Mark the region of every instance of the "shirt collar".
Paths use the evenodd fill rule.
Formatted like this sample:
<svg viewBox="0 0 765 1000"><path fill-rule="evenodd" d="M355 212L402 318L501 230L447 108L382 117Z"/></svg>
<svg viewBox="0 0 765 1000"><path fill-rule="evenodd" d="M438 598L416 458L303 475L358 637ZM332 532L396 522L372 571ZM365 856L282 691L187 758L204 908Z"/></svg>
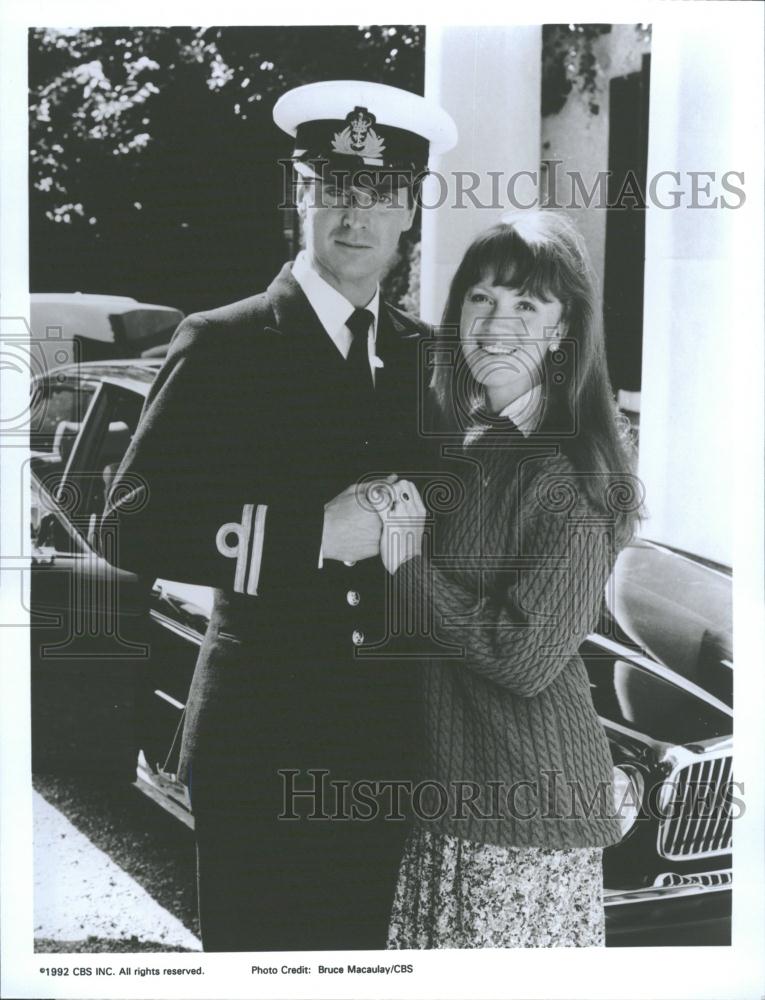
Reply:
<svg viewBox="0 0 765 1000"><path fill-rule="evenodd" d="M506 417L513 421L524 436L528 437L536 425L542 392L541 386L537 385L510 403L501 410L498 415L502 417Z"/></svg>
<svg viewBox="0 0 765 1000"><path fill-rule="evenodd" d="M327 333L337 342L337 334L345 328L345 324L356 307L316 272L311 266L306 251L300 251L292 267L292 275L300 286ZM379 284L372 299L365 307L373 314L372 339L376 339L380 302Z"/></svg>

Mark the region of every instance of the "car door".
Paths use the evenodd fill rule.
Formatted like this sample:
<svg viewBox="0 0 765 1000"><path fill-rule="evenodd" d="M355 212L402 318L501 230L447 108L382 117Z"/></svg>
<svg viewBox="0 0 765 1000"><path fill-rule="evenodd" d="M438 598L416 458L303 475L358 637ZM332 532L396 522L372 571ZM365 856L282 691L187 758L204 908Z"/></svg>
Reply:
<svg viewBox="0 0 765 1000"><path fill-rule="evenodd" d="M214 595L210 587L157 579L152 587L150 617L150 663L140 711L140 741L141 750L137 775L139 788L188 825L193 825L188 791L177 775L186 702L198 653L210 619Z"/></svg>
<svg viewBox="0 0 765 1000"><path fill-rule="evenodd" d="M92 533L102 509L110 470L126 447L138 421L143 400L140 393L110 384L91 374L68 373L38 388L52 406L53 417L32 436L32 513L31 630L33 767L81 772L134 774L137 745L135 711L138 679L149 654L145 635L150 587L131 573L111 567L92 547Z"/></svg>

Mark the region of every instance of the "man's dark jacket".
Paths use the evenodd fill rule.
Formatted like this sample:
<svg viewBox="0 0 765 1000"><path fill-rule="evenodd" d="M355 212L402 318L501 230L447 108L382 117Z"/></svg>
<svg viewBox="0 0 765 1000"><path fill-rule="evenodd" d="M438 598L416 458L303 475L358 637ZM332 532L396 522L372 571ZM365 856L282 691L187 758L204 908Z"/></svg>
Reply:
<svg viewBox="0 0 765 1000"><path fill-rule="evenodd" d="M309 788L308 769L327 769L329 778L356 781L408 778L416 685L409 661L390 657L391 643L385 641L387 576L377 558L347 566L331 560L318 567L325 504L350 484L378 474L408 476L426 471L418 432L422 384L420 343L425 327L382 302L375 349L384 366L377 369L374 391L356 380L294 279L288 263L263 295L187 318L177 330L164 365L148 397L141 422L114 483L101 527L117 538L116 562L149 578L159 577L216 587L213 616L199 656L187 703L180 772L189 784L198 830L226 823L252 828L252 851L274 870L286 872L313 844L336 844L340 860L359 843L373 845L398 834L401 823L374 824L277 821L288 782ZM351 892L330 865L327 878L341 898ZM305 798L298 811L314 808ZM300 772L287 780L282 771ZM379 642L379 656L368 653Z"/></svg>

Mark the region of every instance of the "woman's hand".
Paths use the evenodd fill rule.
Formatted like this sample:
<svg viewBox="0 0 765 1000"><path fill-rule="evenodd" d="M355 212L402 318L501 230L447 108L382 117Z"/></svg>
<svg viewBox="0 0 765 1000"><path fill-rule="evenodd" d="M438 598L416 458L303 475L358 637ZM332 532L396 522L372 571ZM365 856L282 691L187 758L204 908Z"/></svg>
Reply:
<svg viewBox="0 0 765 1000"><path fill-rule="evenodd" d="M417 488L408 480L399 480L392 487L394 498L390 505L379 513L383 523L380 545L380 557L387 571L393 575L402 563L421 554L426 510Z"/></svg>

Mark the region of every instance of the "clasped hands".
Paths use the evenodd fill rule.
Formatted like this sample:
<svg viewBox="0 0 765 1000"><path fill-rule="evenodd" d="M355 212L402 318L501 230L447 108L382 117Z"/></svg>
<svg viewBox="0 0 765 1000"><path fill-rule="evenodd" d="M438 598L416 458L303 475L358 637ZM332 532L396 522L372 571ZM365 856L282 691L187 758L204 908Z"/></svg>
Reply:
<svg viewBox="0 0 765 1000"><path fill-rule="evenodd" d="M324 558L348 562L355 562L379 555L387 571L393 575L402 563L421 553L426 510L417 488L409 480L400 480L392 474L386 478L348 487L325 505L322 551Z"/></svg>

